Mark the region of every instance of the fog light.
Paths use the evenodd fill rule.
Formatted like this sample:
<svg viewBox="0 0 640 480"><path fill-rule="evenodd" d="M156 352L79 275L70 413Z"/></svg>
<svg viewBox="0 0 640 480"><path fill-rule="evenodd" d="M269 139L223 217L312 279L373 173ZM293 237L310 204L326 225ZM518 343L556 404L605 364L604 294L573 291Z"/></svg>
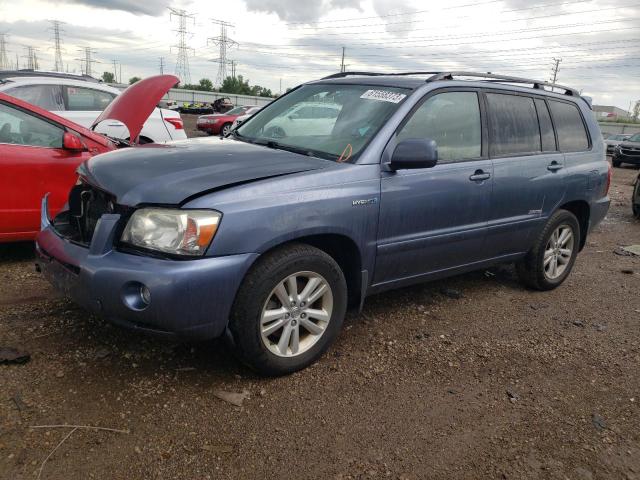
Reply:
<svg viewBox="0 0 640 480"><path fill-rule="evenodd" d="M143 302L147 305L149 305L151 300L151 295L150 291L147 286L143 285L142 285L140 289L140 295Z"/></svg>
<svg viewBox="0 0 640 480"><path fill-rule="evenodd" d="M140 311L144 310L150 305L151 295L149 288L140 282L133 281L125 283L122 288L122 299L125 305L127 305L130 309Z"/></svg>

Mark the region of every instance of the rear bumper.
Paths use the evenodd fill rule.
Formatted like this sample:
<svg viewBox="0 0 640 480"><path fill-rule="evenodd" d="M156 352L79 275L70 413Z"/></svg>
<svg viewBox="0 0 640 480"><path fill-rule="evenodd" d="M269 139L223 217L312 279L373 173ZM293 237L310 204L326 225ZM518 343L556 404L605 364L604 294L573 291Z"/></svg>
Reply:
<svg viewBox="0 0 640 480"><path fill-rule="evenodd" d="M180 261L142 256L121 252L112 248L114 232L119 215L104 215L97 226L90 248L75 244L59 236L47 220L36 240L37 264L44 275L58 290L88 310L117 324L131 328L160 334L198 339L214 338L224 333L237 289L245 274L258 255L248 254ZM141 284L149 289L151 301L146 306L141 302L139 293Z"/></svg>
<svg viewBox="0 0 640 480"><path fill-rule="evenodd" d="M606 196L592 203L590 209L590 214L588 231L591 232L594 227L595 227L604 219L608 212L610 204L610 198Z"/></svg>

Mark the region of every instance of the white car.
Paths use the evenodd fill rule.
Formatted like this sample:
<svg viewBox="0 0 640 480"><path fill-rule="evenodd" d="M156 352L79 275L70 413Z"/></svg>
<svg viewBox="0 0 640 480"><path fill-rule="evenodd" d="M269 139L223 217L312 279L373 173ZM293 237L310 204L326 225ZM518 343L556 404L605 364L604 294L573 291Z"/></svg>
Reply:
<svg viewBox="0 0 640 480"><path fill-rule="evenodd" d="M264 107L261 106L259 107L253 107L246 111L248 112L243 115L241 115L236 118L233 123L231 129L232 130L236 128L243 123L249 118L259 111Z"/></svg>
<svg viewBox="0 0 640 480"><path fill-rule="evenodd" d="M311 102L299 104L284 112L276 117L264 126L265 135L276 138L280 138L308 134L308 132L313 131L315 135L329 135L335 124L342 107L336 103Z"/></svg>
<svg viewBox="0 0 640 480"><path fill-rule="evenodd" d="M0 72L0 92L4 93L28 102L91 129L93 122L120 92L120 90L104 84L91 77L51 72L33 72L16 71L12 72ZM162 108L156 108L145 122L139 138L139 143L159 143L187 138L182 119L177 111ZM108 120L96 126L95 131L117 138L128 139L129 131L121 121Z"/></svg>

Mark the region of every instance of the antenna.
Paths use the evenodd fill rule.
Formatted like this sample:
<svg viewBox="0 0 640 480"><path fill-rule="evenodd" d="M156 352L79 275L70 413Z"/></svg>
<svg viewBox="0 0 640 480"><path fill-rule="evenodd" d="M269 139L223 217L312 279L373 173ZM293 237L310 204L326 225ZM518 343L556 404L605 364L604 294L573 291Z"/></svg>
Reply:
<svg viewBox="0 0 640 480"><path fill-rule="evenodd" d="M231 48L238 47L239 45L236 41L228 37L227 30L230 26L233 29L234 25L223 20L211 19L212 23L220 26L220 36L209 38L206 42L219 46L219 56L217 59L211 60L219 65L216 80L216 85L221 85L227 77L227 65L231 63L232 67L233 77L235 77L235 62L227 60L227 50Z"/></svg>
<svg viewBox="0 0 640 480"><path fill-rule="evenodd" d="M61 30L62 32L61 26L63 22L56 20L50 20L54 36L54 71L59 72L64 72L64 67L62 59L62 47L61 49L62 42L60 34Z"/></svg>
<svg viewBox="0 0 640 480"><path fill-rule="evenodd" d="M178 37L178 45L175 45L171 48L177 48L178 50L175 71L176 74L180 79L183 85L191 83L188 55L189 57L189 51L193 51L193 49L187 46L187 42L186 39L188 34L187 27L187 19L191 19L195 25L195 19L193 14L189 14L183 9L178 9L169 7L171 20L174 16L178 18L178 29L176 30Z"/></svg>
<svg viewBox="0 0 640 480"><path fill-rule="evenodd" d="M5 33L0 33L0 70L11 70L11 65L9 61L6 49L6 39L8 35Z"/></svg>

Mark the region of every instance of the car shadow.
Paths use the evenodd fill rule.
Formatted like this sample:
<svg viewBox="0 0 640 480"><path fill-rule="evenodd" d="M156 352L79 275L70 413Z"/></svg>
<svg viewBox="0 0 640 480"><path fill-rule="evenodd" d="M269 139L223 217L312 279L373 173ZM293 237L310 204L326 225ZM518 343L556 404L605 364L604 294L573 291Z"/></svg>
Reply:
<svg viewBox="0 0 640 480"><path fill-rule="evenodd" d="M25 261L35 258L35 243L31 241L27 242L19 242L0 244L0 262L8 261L11 262Z"/></svg>

